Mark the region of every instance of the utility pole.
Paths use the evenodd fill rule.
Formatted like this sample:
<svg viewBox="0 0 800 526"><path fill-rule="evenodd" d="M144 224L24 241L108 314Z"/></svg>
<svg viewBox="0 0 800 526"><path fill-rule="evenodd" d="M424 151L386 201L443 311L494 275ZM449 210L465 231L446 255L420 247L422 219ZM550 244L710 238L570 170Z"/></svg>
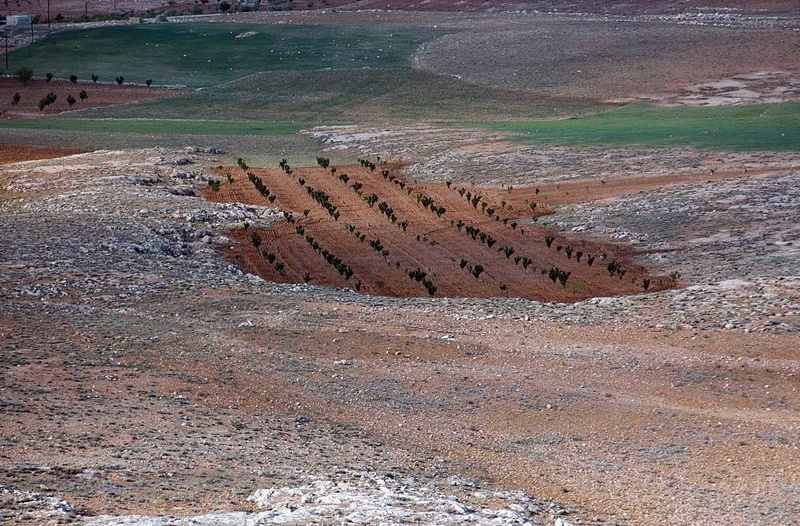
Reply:
<svg viewBox="0 0 800 526"><path fill-rule="evenodd" d="M8 23L7 17L5 23L4 28L5 44L5 69L7 70L9 69L8 54L8 30L9 32ZM8 8L8 0L4 0L4 5Z"/></svg>

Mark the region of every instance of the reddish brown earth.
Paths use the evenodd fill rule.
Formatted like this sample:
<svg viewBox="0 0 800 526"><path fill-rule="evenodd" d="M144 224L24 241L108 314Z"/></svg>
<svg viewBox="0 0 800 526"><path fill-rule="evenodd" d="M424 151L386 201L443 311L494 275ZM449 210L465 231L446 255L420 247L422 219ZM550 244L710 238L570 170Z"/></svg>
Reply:
<svg viewBox="0 0 800 526"><path fill-rule="evenodd" d="M6 110L1 118L29 118L38 116L92 108L104 107L157 98L174 96L190 90L180 88L147 87L140 85L82 82L74 84L66 80L54 80L48 83L43 79L35 79L24 85L14 78L2 77L0 81L0 109ZM38 108L39 101L52 91L57 97L56 102L47 106L43 111ZM79 94L83 89L89 96L81 102ZM66 99L71 94L76 101L71 107ZM19 93L20 99L16 105L12 103L15 93Z"/></svg>
<svg viewBox="0 0 800 526"><path fill-rule="evenodd" d="M352 288L364 293L404 297L429 295L421 281L411 279L407 272L422 269L436 288L434 295L441 297L483 297L506 296L551 301L577 301L591 297L638 293L644 291L643 280L648 279L648 291L664 290L676 284L666 276L650 276L644 268L631 262L632 251L626 247L600 244L555 234L533 221L548 210L546 203L560 203L612 195L642 187L633 185L630 189L589 180L558 187L493 189L465 188L455 185L413 185L394 175L394 167L371 171L363 166L340 166L335 175L321 168L297 168L289 175L278 169L250 169L276 198L272 203L259 193L239 168L228 168L222 177L233 176L233 183L223 182L219 191L206 190L206 196L217 202L234 202L279 207L294 216L273 229L239 229L230 236L241 242L228 249L228 256L247 270L273 282L308 282L319 285ZM308 188L325 192L341 217L336 219L310 196ZM344 276L324 259L324 248L353 269L353 276ZM571 273L564 285L549 275L552 267ZM435 207L446 208L440 216L418 202L425 197L433 198ZM393 223L379 208L385 201L397 217ZM608 265L617 260L624 272L611 274ZM475 207L466 199L467 193L482 197ZM477 278L470 272L477 264L486 268ZM481 240L481 232L496 240L491 246ZM372 194L380 196L371 207L365 199ZM643 186L665 184L663 180L640 182ZM471 226L480 229L474 239L466 230ZM545 237L552 235L555 239L548 248ZM362 184L360 197L353 184ZM256 248L254 234L262 241ZM315 240L320 247L316 251L311 245ZM503 247L513 248L507 257ZM347 184L339 178L347 174Z"/></svg>
<svg viewBox="0 0 800 526"><path fill-rule="evenodd" d="M273 282L313 284L353 289L368 294L405 297L430 295L421 282L410 279L408 272L420 268L434 285L436 297L519 297L544 301L579 301L587 298L644 292L643 280L649 279L647 291L654 292L677 286L670 277L650 275L644 267L631 262L636 253L628 246L595 243L576 236L565 237L535 223L538 217L550 213L550 206L607 199L674 185L764 175L776 170L689 173L607 180L594 178L533 187L483 188L426 184L411 185L395 174L396 166L386 168L387 177L357 165L339 167L335 175L320 168L295 168L290 175L279 169L249 169L250 173L260 178L275 199L271 201L259 193L239 168L225 168L220 173L223 181L230 175L234 182L223 182L218 191L206 189L205 196L216 202L234 202L280 208L293 217L271 229L242 228L229 233L238 243L225 250L229 259L248 271ZM325 192L341 217L337 220L310 196L308 188ZM323 248L352 268L354 275L347 277L325 260ZM418 202L417 196L433 198L436 207L443 206L446 211L439 216ZM552 267L571 273L565 285L549 276ZM394 223L378 207L384 200L398 217ZM616 259L625 275L610 272L608 265ZM497 240L492 247L480 241L480 232ZM482 198L476 208L466 199L467 192ZM471 271L477 263L486 269L476 279ZM481 230L475 239L465 229L471 225ZM372 207L364 199L372 194L380 196ZM515 249L507 258L502 247ZM360 197L352 185L362 184ZM566 247L573 247L573 255L566 257ZM485 210L496 210L491 219ZM555 238L548 248L548 235ZM347 174L347 184L338 177ZM531 259L526 268L523 258ZM254 234L260 244L255 247ZM596 257L591 266L587 260Z"/></svg>
<svg viewBox="0 0 800 526"><path fill-rule="evenodd" d="M84 152L84 150L58 149L56 148L41 148L33 146L27 146L4 144L0 144L0 164L8 164L17 162L41 159L46 159L57 158Z"/></svg>
<svg viewBox="0 0 800 526"><path fill-rule="evenodd" d="M694 10L727 11L734 10L741 13L775 13L796 11L798 7L795 0L689 0L684 2L636 0L627 2L603 0L576 0L568 2L553 0L504 0L488 2L484 0L332 0L324 2L319 1L303 2L294 9L299 10L311 9L315 10L332 8L362 10L381 9L419 11L448 11L452 12L536 10L546 12L593 13L623 15L648 14L670 14ZM186 12L198 6L206 13L216 11L216 3L182 2L169 2L162 0L117 0L113 1L53 0L46 2L39 0L20 0L14 3L0 5L0 16L23 13L38 15L46 21L48 4L50 15L54 18L59 14L68 18L82 17L86 12L90 15L154 12ZM280 8L283 3L263 1L260 10ZM230 11L236 10L239 2L229 2L232 6Z"/></svg>
<svg viewBox="0 0 800 526"><path fill-rule="evenodd" d="M513 303L389 301L327 290L292 293L263 284L253 288L219 277L173 271L164 260L142 272L97 261L73 249L114 240L114 229L80 223L80 235L69 231L70 214L53 213L12 216L17 200L30 204L77 181L92 192L93 205L124 195L125 210L103 209L130 218L151 205L124 194L131 186L91 186L97 171L73 172L59 159L58 170L35 176L57 180L35 192L10 192L5 227L0 338L2 353L1 483L67 498L82 514L115 513L194 515L211 511L250 509L245 499L255 488L297 484L296 469L327 471L345 466L421 466L429 472L459 465L468 476L570 503L572 523L671 526L678 524L794 524L799 513L800 447L798 436L797 290L781 277L765 287L770 296L794 301L785 311L770 314L751 283L738 294L719 295L714 287L660 294L581 305L556 306ZM525 275L502 255L466 237L448 224L452 211L543 257L534 264L575 264L546 246L536 224L524 225L525 235L485 218L446 186L417 186L448 208L441 220L384 178L356 166L338 168L372 189L410 220L406 233L321 169L296 169L292 179L280 171L254 170L278 196L272 205L253 190L240 169L230 170L236 180L208 197L293 209L298 222L277 228L281 246L270 245L290 272L310 260L339 287L353 287L322 261L293 230L300 224L316 238L350 248L342 256L358 273L390 275L398 287L423 289L359 242L343 227L347 221L388 246L390 261L431 263L442 276L459 276L469 287L480 284L458 266L461 250L491 259L497 275L523 290ZM677 183L753 175L737 172L709 174L707 170L689 176L585 180L531 188L480 190L495 206L504 198L518 215L530 200L546 205L615 197ZM304 192L295 178L301 175L328 193L343 215L336 223ZM246 271L263 264L245 233L236 234ZM765 321L757 332L723 328L727 315ZM146 290L137 301L115 289L120 280ZM537 275L544 290L569 296L573 276L565 288ZM5 152L8 158L52 157L53 151ZM772 332L766 321L790 323L795 332ZM43 234L31 236L19 225L37 221ZM15 260L13 247L29 243L32 249ZM54 247L61 237L73 242L59 254ZM686 321L673 327L675 311L686 313ZM170 169L147 165L139 175ZM602 245L623 260L625 249ZM43 524L21 513L21 524ZM261 230L265 248L274 240ZM138 169L125 163L126 176Z"/></svg>
<svg viewBox="0 0 800 526"><path fill-rule="evenodd" d="M161 173L165 180L186 152L107 152L2 170L3 185L15 182L2 209L5 229L0 320L2 397L0 483L67 499L85 516L103 513L187 516L216 511L252 509L245 498L257 488L297 486L303 473L355 468L462 475L567 503L572 524L665 526L679 524L792 524L798 512L799 454L798 434L797 289L790 278L772 279L766 289L744 282L568 305L515 302L388 300L315 287L293 290L185 264L189 258L146 256L155 265L127 266L138 256L107 250L127 239L114 233L131 230L117 218L177 217L197 207L197 200L132 184L129 179ZM278 195L275 205L302 190L294 178L302 176L337 197L339 181L320 169L296 169L291 178L279 171L254 170ZM353 177L403 204L383 178L359 167L338 167ZM262 205L238 168L229 171L237 180L212 197L232 200L237 191ZM585 194L605 199L625 193L615 182L584 181ZM540 186L541 200L583 195L579 182L557 188ZM719 173L657 179L651 190L674 183L739 176ZM14 524L49 524L22 509L3 510ZM726 317L750 317L755 330L722 329ZM419 186L442 200L455 191L444 186ZM68 184L77 208L64 210L62 196ZM98 222L84 220L86 203L98 207ZM359 205L362 220L387 221ZM195 160L194 168L218 166L215 159ZM498 200L509 193L502 189L483 195ZM151 229L132 229L136 241ZM515 187L509 200L528 196ZM789 301L774 311L775 297ZM121 177L97 178L98 170Z"/></svg>

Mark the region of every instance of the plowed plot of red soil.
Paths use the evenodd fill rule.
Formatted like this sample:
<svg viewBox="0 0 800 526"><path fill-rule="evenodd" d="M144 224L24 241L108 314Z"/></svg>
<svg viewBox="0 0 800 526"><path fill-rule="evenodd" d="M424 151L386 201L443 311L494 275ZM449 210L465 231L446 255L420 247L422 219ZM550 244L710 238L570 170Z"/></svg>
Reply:
<svg viewBox="0 0 800 526"><path fill-rule="evenodd" d="M83 150L41 148L38 147L0 144L0 164L8 164L18 162L33 160L57 158L84 152Z"/></svg>
<svg viewBox="0 0 800 526"><path fill-rule="evenodd" d="M249 178L240 168L225 168L219 191L206 190L207 198L217 202L236 202L281 208L290 217L273 229L239 229L229 234L240 243L227 249L228 256L243 268L270 281L313 284L354 289L363 293L405 297L434 295L440 297L518 297L546 301L577 301L591 297L658 291L675 285L673 281L664 276L649 276L646 269L631 262L632 249L562 236L536 224L533 218L546 212L545 194L530 188L498 189L463 188L456 185L415 185L395 175L396 166L378 167L374 172L363 166L343 166L334 173L321 168L296 168L289 173L276 169L249 169ZM231 174L233 183L224 181Z"/></svg>
<svg viewBox="0 0 800 526"><path fill-rule="evenodd" d="M0 108L7 110L3 117L7 119L17 117L27 118L67 111L110 106L155 98L174 96L191 90L184 88L170 88L123 85L104 83L80 82L74 84L68 81L54 81L49 82L39 79L32 80L26 85L22 85L18 80L11 78L0 78ZM51 92L57 96L57 100L40 111L38 102ZM66 99L71 95L76 100L71 107ZM21 97L15 105L13 100L16 93ZM83 101L80 97L81 91L85 91L87 96Z"/></svg>

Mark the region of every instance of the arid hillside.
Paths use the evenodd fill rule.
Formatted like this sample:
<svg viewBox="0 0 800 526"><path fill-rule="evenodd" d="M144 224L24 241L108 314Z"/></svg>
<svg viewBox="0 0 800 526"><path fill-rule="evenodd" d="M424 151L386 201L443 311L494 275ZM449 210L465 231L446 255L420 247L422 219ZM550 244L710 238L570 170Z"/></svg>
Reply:
<svg viewBox="0 0 800 526"><path fill-rule="evenodd" d="M447 520L465 520L475 506L542 524L561 519L588 524L784 523L799 512L790 489L797 485L797 336L800 301L796 270L796 159L749 179L690 180L593 203L558 206L557 224L581 221L595 239L611 237L601 226L615 225L638 245L668 247L666 265L694 276L674 291L590 299L570 304L499 298L395 298L363 295L347 289L266 282L225 262L220 250L241 252L252 240L227 237L246 222L266 238L268 225L288 226L282 212L259 204L214 203L198 195L220 177L217 166L235 164L231 157L209 150L103 152L7 165L2 169L3 267L3 486L3 517L20 524L56 523L74 517L87 524L147 524L146 519L99 517L95 515L194 516L215 510L217 524L234 524L245 510L254 517L291 517L289 509L328 518L333 509L304 508L302 494L332 495L335 487L342 502L373 501L368 476L379 476L385 485L404 476L430 514L443 494L466 508L447 506ZM294 168L293 174L330 189L343 183L324 170ZM394 498L383 509L410 518L421 509ZM764 231L754 238L721 237L720 221L748 232ZM279 178L300 189L285 173L258 171L281 197ZM486 502L477 497L495 489L523 490L537 502L513 492ZM361 166L346 169L365 185L376 183ZM735 253L748 253L748 269L736 265ZM254 501L247 496L272 488Z"/></svg>
<svg viewBox="0 0 800 526"><path fill-rule="evenodd" d="M800 153L792 136L800 91L797 25L790 2L714 2L712 13L691 2L520 2L334 3L325 11L240 13L201 19L293 26L360 26L442 28L388 78L381 68L358 68L357 82L308 86L304 80L344 78L350 71L300 72L283 85L263 74L194 92L63 80L0 83L5 118L0 129L0 523L24 526L239 526L243 524L400 524L577 526L792 525L800 513ZM569 94L576 108L618 108L586 119L556 107ZM401 100L380 82L414 75ZM491 9L551 9L595 14L493 13ZM514 115L512 102L530 105L548 119ZM397 114L403 106L432 113L415 120ZM609 130L654 132L647 137L614 137ZM339 119L298 118L334 108ZM39 111L38 102L52 90L57 102ZM46 4L19 0L14 10ZM271 86L290 86L276 100ZM754 15L762 6L784 12Z"/></svg>

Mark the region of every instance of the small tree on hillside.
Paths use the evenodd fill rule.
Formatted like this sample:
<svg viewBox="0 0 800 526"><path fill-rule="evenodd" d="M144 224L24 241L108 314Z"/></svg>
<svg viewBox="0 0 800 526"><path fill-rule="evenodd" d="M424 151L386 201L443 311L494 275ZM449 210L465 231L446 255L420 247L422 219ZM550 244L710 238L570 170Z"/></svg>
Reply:
<svg viewBox="0 0 800 526"><path fill-rule="evenodd" d="M27 67L22 67L14 72L14 76L21 84L26 85L32 79L33 75L33 70Z"/></svg>
<svg viewBox="0 0 800 526"><path fill-rule="evenodd" d="M79 93L79 97L82 103L88 96L88 95L85 90L81 90Z"/></svg>
<svg viewBox="0 0 800 526"><path fill-rule="evenodd" d="M124 77L122 76L117 76L116 79L116 83L117 81L118 85L122 85L124 81Z"/></svg>
<svg viewBox="0 0 800 526"><path fill-rule="evenodd" d="M54 76L52 72L48 72L47 74L46 72L46 79L45 79L48 83L52 80Z"/></svg>
<svg viewBox="0 0 800 526"><path fill-rule="evenodd" d="M43 111L45 107L53 103L57 100L57 96L52 92L50 93L40 100L38 104L39 109Z"/></svg>
<svg viewBox="0 0 800 526"><path fill-rule="evenodd" d="M76 102L76 100L71 94L67 96L66 100L70 107Z"/></svg>
<svg viewBox="0 0 800 526"><path fill-rule="evenodd" d="M71 83L76 84L78 79L78 76L74 74L70 75L69 79Z"/></svg>
<svg viewBox="0 0 800 526"><path fill-rule="evenodd" d="M92 73L91 76L92 82L95 83L96 83L99 78L99 76L94 73Z"/></svg>

